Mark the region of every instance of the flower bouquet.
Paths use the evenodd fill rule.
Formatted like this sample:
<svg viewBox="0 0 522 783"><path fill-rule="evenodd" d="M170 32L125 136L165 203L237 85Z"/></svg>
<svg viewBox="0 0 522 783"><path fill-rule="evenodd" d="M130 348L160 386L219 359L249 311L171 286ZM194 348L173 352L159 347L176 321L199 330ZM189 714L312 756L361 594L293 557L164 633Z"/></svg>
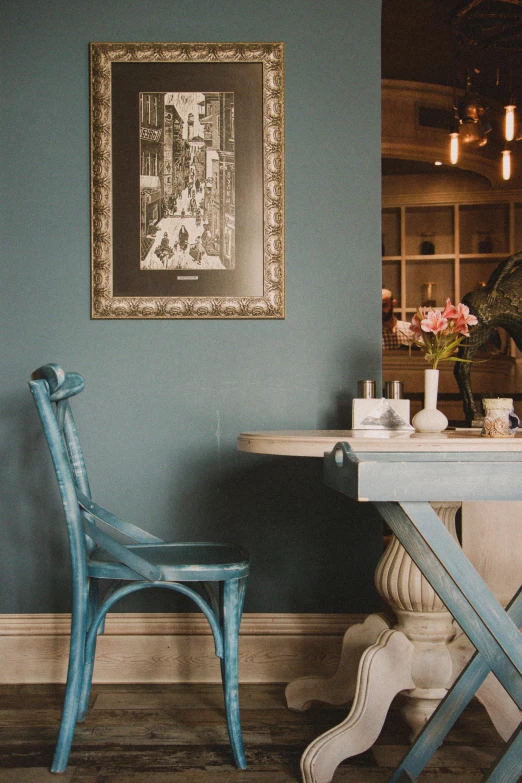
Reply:
<svg viewBox="0 0 522 783"><path fill-rule="evenodd" d="M411 328L414 344L424 350L426 361L432 365L432 369L437 369L439 361L469 361L455 356L459 346L469 334L469 327L478 324L476 316L470 314L467 306L461 303L454 307L448 297L443 311L429 308L418 308L417 313L412 317Z"/></svg>
<svg viewBox="0 0 522 783"><path fill-rule="evenodd" d="M455 307L448 297L444 309L419 308L412 319L411 328L414 344L424 350L426 361L431 364L431 369L425 371L425 395L424 408L413 417L412 424L418 432L434 433L443 431L448 425L448 418L437 407L438 380L439 376L438 364L442 361L464 362L471 361L456 356L459 346L469 335L469 327L478 324L477 318L469 313L469 308L461 302Z"/></svg>

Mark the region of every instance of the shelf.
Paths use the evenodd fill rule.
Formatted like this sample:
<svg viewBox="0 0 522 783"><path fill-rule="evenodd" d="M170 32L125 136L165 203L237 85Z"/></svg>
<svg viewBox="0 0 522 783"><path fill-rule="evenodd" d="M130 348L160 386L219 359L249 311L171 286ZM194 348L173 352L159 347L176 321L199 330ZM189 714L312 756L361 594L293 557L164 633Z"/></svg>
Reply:
<svg viewBox="0 0 522 783"><path fill-rule="evenodd" d="M460 232L460 252L464 254L474 254L495 253L506 254L509 249L509 204L485 204L465 205L459 206ZM483 244L489 245L491 249L487 250L480 249Z"/></svg>
<svg viewBox="0 0 522 783"><path fill-rule="evenodd" d="M454 259L428 261L422 256L422 260L410 260L406 282L406 307L424 305L425 294L423 289L425 283L434 282L434 298L436 307L444 306L448 297L454 301Z"/></svg>
<svg viewBox="0 0 522 783"><path fill-rule="evenodd" d="M383 255L396 256L400 257L401 249L401 212L400 208L393 208L389 209L384 209L382 213L382 237Z"/></svg>
<svg viewBox="0 0 522 783"><path fill-rule="evenodd" d="M503 194L499 192L497 202L492 192L476 193L476 202L465 196L459 203L460 194L456 194L454 203L446 196L441 203L412 204L411 193L404 194L404 205L395 204L382 208L383 249L384 253L382 261L383 286L390 289L398 302L397 315L405 320L422 304L424 283L435 283L435 308L443 307L448 296L455 303L478 285L486 283L500 262L510 255L522 249L522 195L519 190ZM434 253L420 253L422 243L430 243Z"/></svg>
<svg viewBox="0 0 522 783"><path fill-rule="evenodd" d="M456 258L453 254L421 254L419 255L409 255L405 256L405 261L422 262L452 261Z"/></svg>
<svg viewBox="0 0 522 783"><path fill-rule="evenodd" d="M477 257L466 257L466 259L461 259L460 268L460 280L461 298L480 284L486 284L498 264L498 260L487 260Z"/></svg>
<svg viewBox="0 0 522 783"><path fill-rule="evenodd" d="M401 279L401 259L400 258L391 260L386 259L383 261L382 272L382 285L393 293L393 295L397 302L397 306L401 307L401 287L400 283Z"/></svg>
<svg viewBox="0 0 522 783"><path fill-rule="evenodd" d="M505 259L507 253L489 253L485 254L473 253L468 254L460 253L460 260L475 259L492 260L498 263L498 261Z"/></svg>
<svg viewBox="0 0 522 783"><path fill-rule="evenodd" d="M442 255L455 254L454 208L450 206L432 207L406 207L405 212L405 256L432 255L421 251L421 246L426 243L433 246L436 255Z"/></svg>

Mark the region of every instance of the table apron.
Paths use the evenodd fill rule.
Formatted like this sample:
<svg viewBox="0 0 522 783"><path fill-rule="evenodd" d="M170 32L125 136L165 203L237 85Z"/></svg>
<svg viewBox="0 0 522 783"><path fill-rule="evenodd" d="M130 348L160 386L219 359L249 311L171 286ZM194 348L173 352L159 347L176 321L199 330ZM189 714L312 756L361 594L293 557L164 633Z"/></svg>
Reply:
<svg viewBox="0 0 522 783"><path fill-rule="evenodd" d="M360 501L424 501L428 499L435 501L476 501L481 499L495 501L513 501L522 499L522 466L520 461L483 462L479 461L437 461L435 454L432 461L386 461L363 459L353 462L347 461L340 467L331 462L325 462L325 483L330 487Z"/></svg>

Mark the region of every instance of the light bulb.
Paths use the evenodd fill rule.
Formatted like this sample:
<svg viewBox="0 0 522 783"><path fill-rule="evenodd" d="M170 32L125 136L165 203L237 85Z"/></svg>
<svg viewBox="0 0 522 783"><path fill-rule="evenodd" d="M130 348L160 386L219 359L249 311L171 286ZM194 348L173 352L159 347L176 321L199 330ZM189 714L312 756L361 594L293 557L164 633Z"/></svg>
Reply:
<svg viewBox="0 0 522 783"><path fill-rule="evenodd" d="M509 180L511 176L511 154L510 150L502 150L502 176L504 180Z"/></svg>
<svg viewBox="0 0 522 783"><path fill-rule="evenodd" d="M459 132L454 132L450 134L450 160L451 164L455 165L458 161L459 153Z"/></svg>
<svg viewBox="0 0 522 783"><path fill-rule="evenodd" d="M505 138L507 141L511 141L514 139L515 131L515 113L516 105L506 105L505 108Z"/></svg>

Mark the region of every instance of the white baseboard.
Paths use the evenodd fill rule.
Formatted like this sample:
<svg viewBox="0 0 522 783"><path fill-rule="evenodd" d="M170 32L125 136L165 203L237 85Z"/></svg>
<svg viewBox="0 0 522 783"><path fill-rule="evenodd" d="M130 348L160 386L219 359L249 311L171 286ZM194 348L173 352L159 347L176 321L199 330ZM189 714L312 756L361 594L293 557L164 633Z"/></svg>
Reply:
<svg viewBox="0 0 522 783"><path fill-rule="evenodd" d="M99 637L94 675L94 683L151 683L220 682L219 662L214 653L211 633L204 617L199 614L137 614L113 613L108 616L104 635ZM242 620L240 636L240 682L285 682L308 674L330 675L337 667L343 634L348 627L365 619L363 614L245 614ZM65 683L69 641L70 616L63 614L0 615L0 684Z"/></svg>

